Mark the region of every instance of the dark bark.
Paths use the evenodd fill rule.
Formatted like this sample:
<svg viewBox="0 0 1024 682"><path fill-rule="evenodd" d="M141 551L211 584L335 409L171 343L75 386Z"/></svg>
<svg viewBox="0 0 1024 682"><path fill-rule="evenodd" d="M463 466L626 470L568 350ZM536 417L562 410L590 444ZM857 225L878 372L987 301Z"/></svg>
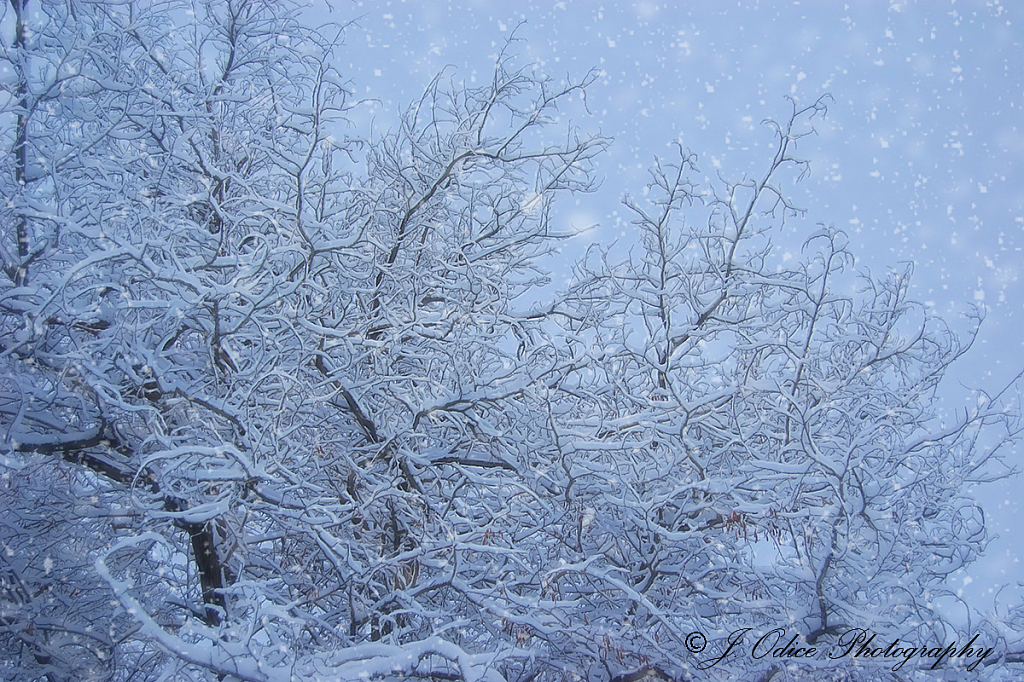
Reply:
<svg viewBox="0 0 1024 682"><path fill-rule="evenodd" d="M24 52L26 32L25 21L25 11L28 0L10 0L15 17L15 30L14 51L19 64L19 78L16 95L19 110L16 125L16 138L13 150L15 158L15 178L18 185L23 188L27 181L27 165L28 151L27 147L28 107L28 91ZM20 214L15 225L18 254L18 262L15 266L14 283L16 287L24 287L28 281L27 261L29 253L28 221L24 214Z"/></svg>
<svg viewBox="0 0 1024 682"><path fill-rule="evenodd" d="M163 498L163 506L167 511L176 512L186 511L190 507L185 500L162 494L156 476L150 471L133 471L102 455L88 451L101 447L116 451L127 450L126 446L104 433L105 429L102 425L94 431L77 434L63 434L59 437L37 442L15 442L12 449L19 452L36 452L42 454L59 454L65 461L82 466L120 485L143 484L154 494ZM200 581L203 600L206 607L205 618L208 625L215 626L219 624L226 605L222 591L225 586L226 573L218 549L215 521L195 523L181 521L175 524L189 535L194 561Z"/></svg>

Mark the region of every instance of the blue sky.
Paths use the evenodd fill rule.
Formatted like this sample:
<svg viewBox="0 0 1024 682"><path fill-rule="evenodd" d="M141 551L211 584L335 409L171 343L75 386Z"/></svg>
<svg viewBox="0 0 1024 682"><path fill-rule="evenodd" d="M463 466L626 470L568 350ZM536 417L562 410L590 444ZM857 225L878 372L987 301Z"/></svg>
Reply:
<svg viewBox="0 0 1024 682"><path fill-rule="evenodd" d="M355 109L352 119L362 133L387 131L435 75L443 70L456 82L485 82L504 39L515 29L520 60L553 77L581 77L592 67L602 72L584 106L566 109L564 122L616 139L598 167L604 183L598 193L561 202L557 215L564 227L598 225L566 245L564 258L551 261L555 284L565 281L568 262L591 243L629 245L632 234L620 202L624 192L641 193L651 161L677 139L698 155L701 172L732 177L765 171L772 136L760 120L787 116L787 95L804 105L829 92L835 100L800 152L811 161L811 176L789 192L808 213L776 238L781 249L795 249L819 222L846 229L860 269L879 275L892 265L915 263L914 297L963 330L961 314L972 305L984 306L988 315L975 347L951 375L943 392L946 411L971 404L975 387L995 392L1024 367L1024 99L1024 2L934 0L911 2L806 0L802 2L514 2L490 0L402 0L365 2L314 0L310 19L351 22L338 66L360 97L375 100ZM1015 526L1020 478L977 489L997 539L969 575L958 576L966 597L983 609L991 608L992 588L1023 579L1024 536ZM1009 453L1012 463L1024 469L1024 454Z"/></svg>

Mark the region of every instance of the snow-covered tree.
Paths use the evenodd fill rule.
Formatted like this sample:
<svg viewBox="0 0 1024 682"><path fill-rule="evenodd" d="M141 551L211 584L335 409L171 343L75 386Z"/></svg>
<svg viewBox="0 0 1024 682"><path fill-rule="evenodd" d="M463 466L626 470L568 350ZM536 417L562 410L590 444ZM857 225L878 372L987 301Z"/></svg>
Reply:
<svg viewBox="0 0 1024 682"><path fill-rule="evenodd" d="M794 149L826 102L822 99L775 126L775 155L765 175L701 189L693 180L696 158L680 150L676 159L656 165L643 202L627 198L641 242L624 262L612 263L596 252L567 300L566 324L580 368L561 379L556 404L566 405L549 458L566 489L564 566L549 573L551 588L589 617L565 633L567 642L589 642L590 675L606 675L609 657L638 669L656 662L664 670L694 668L726 651L729 634L746 627L759 634L781 626L826 649L853 626L924 643L957 639L935 610L937 600L950 594L943 579L975 560L987 542L983 513L965 489L993 475L998 450L1021 432L1015 396L980 396L975 409L941 418L935 389L946 371L969 347L926 308L909 300L910 267L881 279L853 278L846 234L826 226L806 239L802 257L792 266L772 249L772 236L796 211L781 189L787 168L807 171ZM727 676L752 668L769 677L783 666L741 656L715 665ZM684 633L706 634L712 645L700 657L687 654ZM805 664L811 680L836 667L834 660L818 659Z"/></svg>
<svg viewBox="0 0 1024 682"><path fill-rule="evenodd" d="M489 85L471 90L438 80L393 134L365 148L366 177L352 178L354 145L340 139L348 91L331 66L338 29L307 30L278 2L241 1L202 3L39 3L30 14L17 5L17 40L7 46L6 61L15 73L5 107L17 125L8 143L4 246L2 424L11 507L3 570L5 659L26 679L161 674L287 679L297 671L407 668L425 674L440 666L477 679L517 640L500 626L492 566L508 549L494 543L488 516L501 517L505 483L494 497L490 471L516 470L508 459L529 446L513 436L536 423L522 395L544 366L539 356L523 357L512 342L543 322L515 317L511 303L544 279L532 263L562 236L551 232L550 207L554 193L590 189L590 162L605 142L569 131L554 145L540 134L562 100L578 95L593 77L559 86L517 69L502 55Z"/></svg>
<svg viewBox="0 0 1024 682"><path fill-rule="evenodd" d="M623 264L593 253L568 291L543 306L531 303L547 280L537 261L563 238L552 226L554 196L594 189L593 161L607 141L556 124L561 104L582 97L596 76L555 84L501 52L489 84L471 88L439 76L385 137L364 141L344 139L350 91L333 66L342 28L305 29L292 6L269 0L80 2L11 0L14 37L4 43L4 154L0 295L0 487L6 507L0 531L0 676L13 680L131 679L256 680L402 678L489 680L629 679L688 675L734 629L786 627L823 643L851 625L943 638L932 604L945 576L970 562L984 546L984 520L964 491L1018 428L1013 404L999 395L943 425L934 414L934 386L966 345L907 298L908 272L865 284L859 295L836 285L852 262L842 233L826 229L811 237L798 266L777 267L769 236L793 209L779 188L806 118L823 110L819 102L778 127L778 150L764 178L701 191L688 179L695 160L686 153L655 168L645 203L631 201L641 245ZM758 661L730 660L700 675L765 674ZM713 641L703 658L687 651L687 634L700 629ZM705 205L708 221L697 225L680 217L689 204Z"/></svg>
<svg viewBox="0 0 1024 682"><path fill-rule="evenodd" d="M92 669L120 677L143 673L164 657L138 636L138 621L109 606L109 585L95 579L96 558L142 594L141 611L175 631L195 619L211 627L224 625L228 586L244 578L246 510L236 500L252 492L267 445L259 428L274 429L272 414L251 421L246 411L259 411L268 391L250 399L263 374L289 376L306 357L293 351L316 346L292 329L298 295L315 248L307 236L337 207L342 176L331 170L331 160L346 148L331 138L327 126L345 106L346 90L329 65L331 45L274 3L47 3L16 5L17 37L5 56L17 75L5 110L18 122L10 144L13 172L5 175L5 235L2 417L6 450L24 455L7 464L34 473L7 484L21 512L5 537L5 632L26 677L81 678L81 648L93 647ZM137 545L100 557L123 537L142 531L161 534L166 546Z"/></svg>

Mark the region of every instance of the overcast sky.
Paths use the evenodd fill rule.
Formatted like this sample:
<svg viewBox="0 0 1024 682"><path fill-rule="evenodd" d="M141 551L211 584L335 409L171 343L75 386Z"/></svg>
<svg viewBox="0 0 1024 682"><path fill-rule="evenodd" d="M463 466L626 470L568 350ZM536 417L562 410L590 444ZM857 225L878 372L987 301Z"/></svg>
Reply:
<svg viewBox="0 0 1024 682"><path fill-rule="evenodd" d="M442 69L456 81L486 82L498 50L514 29L520 61L554 77L581 77L594 67L602 73L587 97L589 110L566 111L566 122L616 139L598 168L604 183L597 194L563 202L556 213L563 227L599 224L566 247L567 260L592 242L628 244L632 233L619 202L625 192L641 193L651 161L677 139L698 155L701 172L736 178L747 172L764 174L772 136L759 122L768 117L783 119L790 110L786 95L805 105L829 92L835 100L799 151L812 162L812 175L791 192L808 213L776 240L793 249L821 222L848 230L858 267L878 275L903 261L915 263L914 296L961 329L961 313L974 303L987 309L987 319L976 345L945 386L947 410L974 401L967 387L996 391L1024 367L1024 249L1024 2L933 0L911 2L806 0L802 2L527 2L503 0L404 0L384 1L315 0L311 18L358 23L348 31L339 66L360 97L377 100L353 113L361 133L386 130ZM1014 522L1022 480L1017 479L979 489L995 540L986 558L958 580L973 603L991 609L993 587L1023 580L1024 534ZM553 261L555 283L569 275L563 263ZM1024 456L1011 452L1015 465L1024 466Z"/></svg>

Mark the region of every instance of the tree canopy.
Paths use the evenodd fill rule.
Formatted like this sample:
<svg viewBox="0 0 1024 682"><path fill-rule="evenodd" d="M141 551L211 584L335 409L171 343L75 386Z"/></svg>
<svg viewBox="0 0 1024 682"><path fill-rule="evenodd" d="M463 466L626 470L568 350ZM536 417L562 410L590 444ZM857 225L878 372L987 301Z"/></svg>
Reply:
<svg viewBox="0 0 1024 682"><path fill-rule="evenodd" d="M626 198L638 240L624 260L595 246L576 266L571 286L553 293L540 261L564 240L552 208L557 196L595 190L597 159L610 141L561 122L559 107L584 95L595 74L561 83L519 64L510 39L485 85L466 86L439 76L380 140L345 137L352 90L335 66L342 28L303 26L295 8L267 0L83 2L11 0L15 36L3 46L5 119L0 294L0 446L4 511L0 531L0 674L10 680L340 680L418 678L498 681L684 679L892 679L932 665L882 666L821 658L782 662L736 655L709 667L738 630L783 628L822 648L857 627L930 645L967 638L935 610L948 576L977 558L987 542L983 511L967 492L1021 430L1015 384L951 419L936 413L936 386L971 344L908 296L911 270L857 278L844 233L826 226L807 236L802 258L784 262L771 240L798 212L783 188L807 169L796 149L829 100L798 106L769 128L775 143L763 175L701 184L697 156L682 148L655 163L642 198ZM1019 607L974 623L993 652L973 674L1024 659L1024 610Z"/></svg>

